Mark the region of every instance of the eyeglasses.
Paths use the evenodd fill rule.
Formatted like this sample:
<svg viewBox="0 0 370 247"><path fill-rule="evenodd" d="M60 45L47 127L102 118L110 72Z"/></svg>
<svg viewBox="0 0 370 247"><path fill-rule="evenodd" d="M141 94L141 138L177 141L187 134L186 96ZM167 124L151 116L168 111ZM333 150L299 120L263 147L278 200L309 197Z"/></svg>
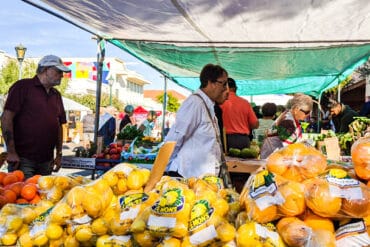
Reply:
<svg viewBox="0 0 370 247"><path fill-rule="evenodd" d="M225 88L225 90L228 86L228 82L227 81L225 82L216 80L216 82L222 84L223 88Z"/></svg>
<svg viewBox="0 0 370 247"><path fill-rule="evenodd" d="M302 109L298 109L306 115L310 114L311 111L306 111Z"/></svg>

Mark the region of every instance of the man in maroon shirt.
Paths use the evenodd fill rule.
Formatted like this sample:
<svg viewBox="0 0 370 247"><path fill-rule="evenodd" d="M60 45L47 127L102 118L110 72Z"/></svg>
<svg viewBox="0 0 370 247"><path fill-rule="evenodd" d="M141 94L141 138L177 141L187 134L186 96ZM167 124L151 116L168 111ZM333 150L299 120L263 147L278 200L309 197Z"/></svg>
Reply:
<svg viewBox="0 0 370 247"><path fill-rule="evenodd" d="M8 171L22 170L27 178L37 174L46 175L50 175L52 171L57 171L60 169L62 153L62 124L66 123L66 117L61 95L54 87L60 84L63 76L63 72L70 72L69 68L65 66L59 57L52 55L47 55L40 60L35 77L27 79L23 79L16 82L10 88L1 119L1 126L7 148ZM54 149L56 149L56 157L54 160Z"/></svg>

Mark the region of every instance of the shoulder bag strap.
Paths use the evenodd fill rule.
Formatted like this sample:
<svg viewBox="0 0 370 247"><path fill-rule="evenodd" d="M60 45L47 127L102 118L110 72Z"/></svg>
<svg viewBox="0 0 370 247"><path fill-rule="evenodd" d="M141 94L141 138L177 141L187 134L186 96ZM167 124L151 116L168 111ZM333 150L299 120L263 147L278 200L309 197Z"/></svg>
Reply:
<svg viewBox="0 0 370 247"><path fill-rule="evenodd" d="M223 179L225 187L230 188L232 188L232 185L230 175L227 168L226 159L223 150L221 142L220 135L219 131L217 131L217 128L205 101L199 94L196 93L192 95L199 97L202 101L205 107L212 124L214 131L215 131L217 143L218 143L220 147L221 157L221 164L220 168L219 177Z"/></svg>

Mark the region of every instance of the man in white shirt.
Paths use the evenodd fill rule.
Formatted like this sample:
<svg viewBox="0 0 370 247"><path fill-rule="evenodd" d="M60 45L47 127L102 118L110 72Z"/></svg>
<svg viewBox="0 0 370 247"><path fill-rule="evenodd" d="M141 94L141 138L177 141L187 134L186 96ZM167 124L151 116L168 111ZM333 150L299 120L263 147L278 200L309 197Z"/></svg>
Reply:
<svg viewBox="0 0 370 247"><path fill-rule="evenodd" d="M176 114L176 120L164 141L176 141L176 145L170 160L167 171L170 176L181 176L185 178L194 177L199 177L206 174L218 175L221 163L221 148L217 120L214 110L214 104L225 100L228 89L228 72L219 65L208 64L201 70L200 77L201 84L199 89L185 100Z"/></svg>

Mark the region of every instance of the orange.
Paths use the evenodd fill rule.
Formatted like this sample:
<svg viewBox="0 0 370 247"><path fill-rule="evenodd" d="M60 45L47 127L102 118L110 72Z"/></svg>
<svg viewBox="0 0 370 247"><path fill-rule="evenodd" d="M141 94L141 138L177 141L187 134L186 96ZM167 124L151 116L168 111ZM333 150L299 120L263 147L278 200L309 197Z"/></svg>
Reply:
<svg viewBox="0 0 370 247"><path fill-rule="evenodd" d="M28 184L24 185L21 191L21 195L24 199L31 200L34 198L37 192L37 188L35 184Z"/></svg>
<svg viewBox="0 0 370 247"><path fill-rule="evenodd" d="M0 208L2 208L6 203L7 205L7 199L2 195L0 195Z"/></svg>
<svg viewBox="0 0 370 247"><path fill-rule="evenodd" d="M310 227L315 230L326 230L331 232L332 233L336 232L335 231L333 222L328 218L325 218L314 214L312 213L308 213L304 218L304 222Z"/></svg>
<svg viewBox="0 0 370 247"><path fill-rule="evenodd" d="M37 184L38 182L39 177L41 177L41 175L35 175L29 178L24 182L28 183Z"/></svg>
<svg viewBox="0 0 370 247"><path fill-rule="evenodd" d="M8 174L4 172L0 172L0 184L3 184L3 181L4 177Z"/></svg>
<svg viewBox="0 0 370 247"><path fill-rule="evenodd" d="M17 204L28 204L29 202L29 201L23 198L18 198L16 201Z"/></svg>
<svg viewBox="0 0 370 247"><path fill-rule="evenodd" d="M19 182L23 181L25 176L24 177L24 173L20 170L16 170L12 172L13 174L17 176Z"/></svg>
<svg viewBox="0 0 370 247"><path fill-rule="evenodd" d="M370 157L369 159L370 149L370 137L359 138L352 146L351 149L351 156L355 171L358 177L362 178L360 179L370 180L370 168L368 164L370 163Z"/></svg>
<svg viewBox="0 0 370 247"><path fill-rule="evenodd" d="M3 195L6 199L8 203L15 203L17 199L17 196L15 192L9 189L8 189L4 191L3 194Z"/></svg>
<svg viewBox="0 0 370 247"><path fill-rule="evenodd" d="M8 189L9 189L15 192L17 196L20 196L21 190L23 188L24 184L24 182L18 182L8 185Z"/></svg>
<svg viewBox="0 0 370 247"><path fill-rule="evenodd" d="M3 185L5 186L13 183L18 182L18 178L15 174L9 173L3 178Z"/></svg>
<svg viewBox="0 0 370 247"><path fill-rule="evenodd" d="M305 189L305 198L306 206L312 210L316 214L323 217L335 217L340 210L342 205L342 198L332 194L330 190L330 185L326 180L318 178L313 178L308 180L304 181Z"/></svg>
<svg viewBox="0 0 370 247"><path fill-rule="evenodd" d="M32 204L38 204L36 203L40 202L41 198L40 198L39 194L36 194L32 200L29 202Z"/></svg>

